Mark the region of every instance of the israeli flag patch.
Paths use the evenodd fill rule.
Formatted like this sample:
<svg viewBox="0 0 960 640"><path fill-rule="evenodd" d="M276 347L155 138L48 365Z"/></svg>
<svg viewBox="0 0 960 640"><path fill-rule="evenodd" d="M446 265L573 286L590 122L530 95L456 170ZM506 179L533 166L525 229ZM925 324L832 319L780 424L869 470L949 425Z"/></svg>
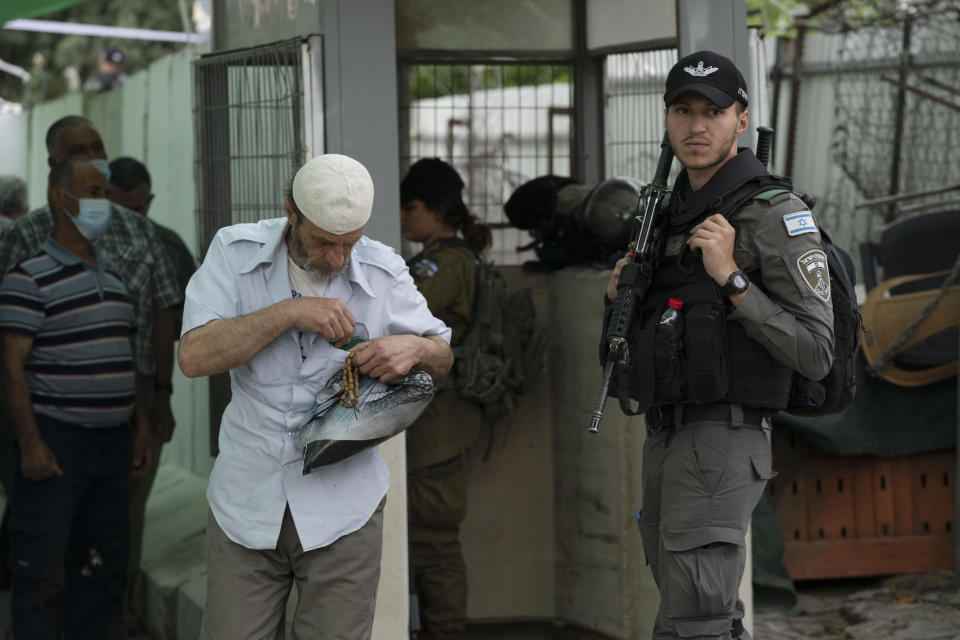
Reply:
<svg viewBox="0 0 960 640"><path fill-rule="evenodd" d="M811 211L801 211L783 215L783 221L789 236L794 236L817 231L817 229Z"/></svg>
<svg viewBox="0 0 960 640"><path fill-rule="evenodd" d="M435 261L425 258L418 261L413 267L412 271L417 275L423 278L431 277L437 273L439 266Z"/></svg>

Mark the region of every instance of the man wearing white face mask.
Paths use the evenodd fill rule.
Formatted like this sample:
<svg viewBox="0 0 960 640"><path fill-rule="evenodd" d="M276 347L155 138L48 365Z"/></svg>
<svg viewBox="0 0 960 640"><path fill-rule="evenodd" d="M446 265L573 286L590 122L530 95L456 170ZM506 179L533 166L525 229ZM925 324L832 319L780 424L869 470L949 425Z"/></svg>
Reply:
<svg viewBox="0 0 960 640"><path fill-rule="evenodd" d="M127 554L127 513L129 477L143 475L151 466L151 436L143 394L137 392L132 337L136 330L133 308L125 286L106 257L91 244L109 227L111 216L105 176L89 161L67 160L51 171L47 199L53 220L53 231L39 251L14 266L0 284L0 378L6 415L17 436L16 467L10 515L10 552L13 577L11 596L13 638L56 639L59 634L56 602L66 586L67 595L65 627L70 638L108 638L107 625L119 616L123 598L123 575Z"/></svg>
<svg viewBox="0 0 960 640"><path fill-rule="evenodd" d="M109 259L126 287L133 306L137 331L133 339L135 364L148 399L152 397L149 408L150 423L157 446L155 458L159 458L159 445L170 440L174 426L171 404L173 363L174 323L170 309L182 303L183 295L172 264L158 237L153 223L138 214L112 204L110 218L105 230L92 241L95 249ZM101 136L92 122L80 116L67 116L53 123L45 134L50 168L67 159L86 159L105 174L109 173L106 151ZM20 217L0 238L0 275L40 249L53 228L54 219L49 208L45 206ZM151 472L132 481L130 506L132 539L139 540L142 534L144 508L155 474ZM136 552L134 562L140 558Z"/></svg>

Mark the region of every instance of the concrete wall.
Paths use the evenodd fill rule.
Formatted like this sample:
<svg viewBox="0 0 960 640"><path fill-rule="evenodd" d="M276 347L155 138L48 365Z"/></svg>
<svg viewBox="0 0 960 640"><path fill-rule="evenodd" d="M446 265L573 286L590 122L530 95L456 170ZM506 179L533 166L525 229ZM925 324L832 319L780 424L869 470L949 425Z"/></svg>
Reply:
<svg viewBox="0 0 960 640"><path fill-rule="evenodd" d="M467 459L468 489L468 512L462 528L461 542L468 574L468 617L476 622L516 619L536 619L551 620L556 617L556 591L555 514L558 507L554 482L555 470L555 424L559 412L553 401L555 372L564 368L551 349L545 369L531 393L524 397L517 410L506 419L481 432ZM517 267L502 268L511 288L531 286L539 324L545 326L552 307L549 287L552 277L544 274L527 274Z"/></svg>
<svg viewBox="0 0 960 640"><path fill-rule="evenodd" d="M211 0L213 12L213 35L215 51L224 51L254 46L321 32L324 19L324 0Z"/></svg>
<svg viewBox="0 0 960 640"><path fill-rule="evenodd" d="M509 418L495 425L490 446L488 433L482 433L468 459L469 510L461 534L469 581L469 617L476 621L526 618L559 619L621 639L650 636L659 598L651 576L645 568L635 514L640 505L640 460L644 436L643 420L626 418L613 401L609 403L598 435L586 431L600 382L597 347L602 317L600 297L610 273L587 268L567 268L553 274L527 273L516 267L504 267L510 287L529 286L533 289L539 324L548 328L550 338L547 366L536 388ZM487 446L491 451L488 462L481 460Z"/></svg>
<svg viewBox="0 0 960 640"><path fill-rule="evenodd" d="M3 142L5 151L0 158L0 175L14 175L26 179L28 170L26 160L28 152L28 119L20 115L0 115L0 138ZM32 206L38 194L28 191L28 201Z"/></svg>
<svg viewBox="0 0 960 640"><path fill-rule="evenodd" d="M601 370L598 358L598 346L602 317L601 297L610 273L583 268L567 269L551 283L550 292L553 305L551 355L559 364L552 379L559 420L555 423L557 508L556 528L558 616L620 639L650 636L658 600L651 574L645 569L635 514L641 503L641 454L644 434L643 421L623 416L615 401L608 401L599 433L591 434L587 429L600 385Z"/></svg>

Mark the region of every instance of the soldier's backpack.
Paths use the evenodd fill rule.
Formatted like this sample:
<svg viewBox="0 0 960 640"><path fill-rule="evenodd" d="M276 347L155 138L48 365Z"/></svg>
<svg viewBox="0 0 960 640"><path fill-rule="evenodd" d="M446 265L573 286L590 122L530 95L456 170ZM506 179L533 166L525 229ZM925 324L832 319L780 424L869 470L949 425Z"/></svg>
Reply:
<svg viewBox="0 0 960 640"><path fill-rule="evenodd" d="M855 357L859 347L862 323L854 289L855 279L854 263L849 254L833 243L828 234L820 227L822 247L827 257L834 321L834 361L826 377L818 381L814 381L795 373L791 396L786 412L801 416L815 416L839 412L852 404L856 394Z"/></svg>
<svg viewBox="0 0 960 640"><path fill-rule="evenodd" d="M476 296L471 324L459 345L454 348L455 360L452 373L453 381L460 396L481 406L484 423L491 423L508 415L516 408L520 398L533 387L545 365L547 338L545 329L535 325L536 312L530 287L510 292L501 272L475 255L468 247L461 247L462 251L468 252L476 265Z"/></svg>
<svg viewBox="0 0 960 640"><path fill-rule="evenodd" d="M827 259L830 282L830 300L833 310L834 338L833 363L829 372L823 379L814 381L795 372L789 401L786 412L800 416L815 416L836 413L851 405L856 394L855 357L860 341L862 322L855 294L855 270L853 261L849 254L833 242L827 232L820 226L821 244ZM754 196L759 199L769 198L787 191L783 189L773 189ZM814 200L805 194L801 197L812 210Z"/></svg>

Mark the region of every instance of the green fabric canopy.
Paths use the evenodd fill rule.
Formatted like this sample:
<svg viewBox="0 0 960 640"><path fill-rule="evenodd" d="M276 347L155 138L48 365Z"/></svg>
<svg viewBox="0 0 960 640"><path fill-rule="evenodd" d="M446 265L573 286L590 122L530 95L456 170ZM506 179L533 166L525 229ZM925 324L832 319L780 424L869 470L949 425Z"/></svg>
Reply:
<svg viewBox="0 0 960 640"><path fill-rule="evenodd" d="M3 0L0 4L0 25L11 20L29 18L38 18L59 10L78 4L84 0Z"/></svg>

